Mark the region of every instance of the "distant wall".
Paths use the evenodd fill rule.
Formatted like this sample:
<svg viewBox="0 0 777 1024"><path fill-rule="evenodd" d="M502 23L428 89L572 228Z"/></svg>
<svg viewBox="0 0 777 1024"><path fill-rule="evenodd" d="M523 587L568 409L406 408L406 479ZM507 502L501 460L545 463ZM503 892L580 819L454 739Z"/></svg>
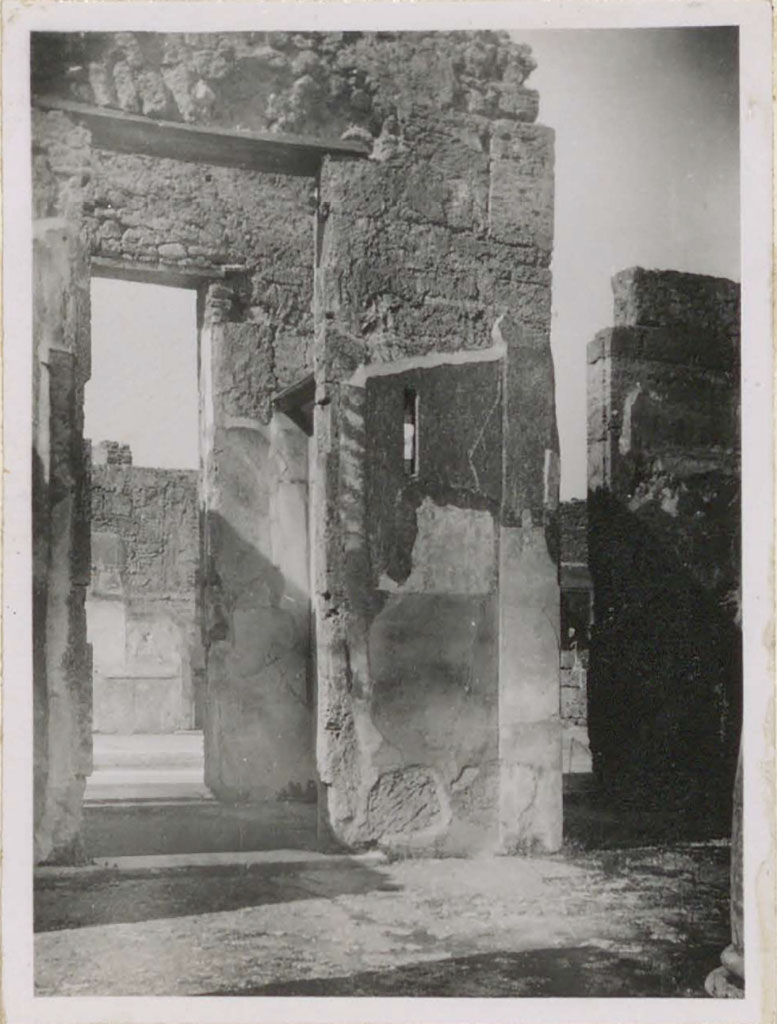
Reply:
<svg viewBox="0 0 777 1024"><path fill-rule="evenodd" d="M741 696L741 636L738 624L740 577L739 403L739 286L730 281L674 272L647 271L635 267L614 277L615 327L599 333L588 347L589 553L596 601L589 676L589 724L595 767L605 785L638 798L711 809L727 829L739 731Z"/></svg>
<svg viewBox="0 0 777 1024"><path fill-rule="evenodd" d="M195 588L199 550L197 471L132 467L130 455L118 448L93 469L91 492L92 518L92 577L87 599L87 624L94 655L93 684L93 728L101 733L168 732L195 726L195 697L200 698L203 665L195 612Z"/></svg>

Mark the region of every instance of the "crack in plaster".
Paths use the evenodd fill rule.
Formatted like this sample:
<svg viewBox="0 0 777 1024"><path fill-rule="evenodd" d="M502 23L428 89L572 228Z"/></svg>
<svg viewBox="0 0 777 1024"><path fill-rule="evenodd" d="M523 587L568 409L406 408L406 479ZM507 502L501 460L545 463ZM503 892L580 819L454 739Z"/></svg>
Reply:
<svg viewBox="0 0 777 1024"><path fill-rule="evenodd" d="M474 478L476 491L480 494L480 482L478 473L473 460L474 453L481 443L487 427L490 421L492 416L499 405L501 400L501 380L497 380L496 393L495 399L488 411L478 434L473 444L467 453L468 462Z"/></svg>

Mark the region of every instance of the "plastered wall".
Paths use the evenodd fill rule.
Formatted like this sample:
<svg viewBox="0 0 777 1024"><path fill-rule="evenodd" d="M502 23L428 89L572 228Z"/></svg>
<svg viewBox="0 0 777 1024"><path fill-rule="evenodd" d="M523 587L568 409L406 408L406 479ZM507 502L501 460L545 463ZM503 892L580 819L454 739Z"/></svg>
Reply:
<svg viewBox="0 0 777 1024"><path fill-rule="evenodd" d="M92 578L87 600L88 629L93 651L93 727L97 732L130 733L162 733L195 727L195 703L202 704L203 658L195 609L199 546L197 471L157 469L110 463L93 467L91 492L92 526Z"/></svg>

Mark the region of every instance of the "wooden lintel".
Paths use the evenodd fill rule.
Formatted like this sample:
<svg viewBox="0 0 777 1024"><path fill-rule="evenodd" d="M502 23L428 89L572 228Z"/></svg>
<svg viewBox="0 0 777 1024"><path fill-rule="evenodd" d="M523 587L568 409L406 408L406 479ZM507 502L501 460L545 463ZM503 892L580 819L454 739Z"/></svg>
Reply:
<svg viewBox="0 0 777 1024"><path fill-rule="evenodd" d="M119 152L139 154L221 166L238 167L270 173L304 176L315 176L324 157L328 155L355 158L368 156L366 147L358 142L322 139L285 134L246 132L159 120L115 110L48 96L34 98L34 106L46 110L61 110L89 129L95 147Z"/></svg>

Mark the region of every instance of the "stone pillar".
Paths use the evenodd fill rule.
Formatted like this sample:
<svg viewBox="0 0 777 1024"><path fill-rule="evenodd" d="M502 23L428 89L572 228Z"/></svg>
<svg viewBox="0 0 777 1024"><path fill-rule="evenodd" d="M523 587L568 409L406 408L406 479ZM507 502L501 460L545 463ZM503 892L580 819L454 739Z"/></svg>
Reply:
<svg viewBox="0 0 777 1024"><path fill-rule="evenodd" d="M631 268L613 278L615 327L599 333L588 347L589 556L595 604L589 667L589 732L595 769L602 784L617 796L676 807L724 835L729 827L742 695L741 632L735 620L740 583L739 432L739 287L734 282L696 275Z"/></svg>
<svg viewBox="0 0 777 1024"><path fill-rule="evenodd" d="M272 423L273 364L271 330L264 324L231 322L231 292L217 284L208 293L200 343L202 576L200 592L206 679L204 718L206 784L221 799L258 801L307 794L315 789L312 742L312 708L308 691L309 633L309 592L307 582L307 534L305 502L299 495L300 476L306 477L307 455L303 434L295 446L289 443L290 431ZM288 535L297 525L299 537Z"/></svg>
<svg viewBox="0 0 777 1024"><path fill-rule="evenodd" d="M561 843L561 749L558 658L558 552L552 541L559 466L549 336L552 217L552 132L537 126L415 109L405 115L405 133L390 118L369 162L325 161L321 174L315 297L316 453L316 612L319 690L317 760L333 833L348 844L374 842L399 851L457 852L555 850ZM403 411L413 425L418 457L403 466Z"/></svg>
<svg viewBox="0 0 777 1024"><path fill-rule="evenodd" d="M90 572L89 497L89 463L83 440L83 387L89 376L89 268L84 246L73 227L61 219L35 221L33 259L34 286L33 463L33 572L35 861L75 862L81 858L80 829L85 778L91 773L91 651L86 638L85 596Z"/></svg>

